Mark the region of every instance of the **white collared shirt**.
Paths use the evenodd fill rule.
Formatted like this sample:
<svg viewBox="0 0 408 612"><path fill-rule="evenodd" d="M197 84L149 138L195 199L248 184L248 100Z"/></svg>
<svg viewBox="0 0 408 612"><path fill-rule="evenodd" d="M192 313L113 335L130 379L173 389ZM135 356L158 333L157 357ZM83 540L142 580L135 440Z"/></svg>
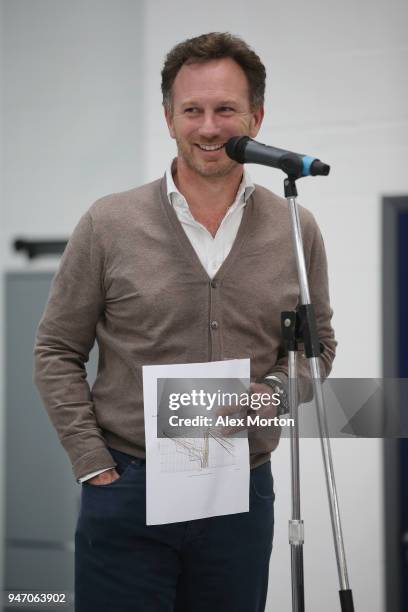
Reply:
<svg viewBox="0 0 408 612"><path fill-rule="evenodd" d="M178 218L200 261L210 278L214 277L229 253L236 237L246 203L255 188L245 167L243 175L235 200L228 209L214 237L206 228L193 217L185 197L179 191L174 183L171 164L166 171L167 196L176 213Z"/></svg>

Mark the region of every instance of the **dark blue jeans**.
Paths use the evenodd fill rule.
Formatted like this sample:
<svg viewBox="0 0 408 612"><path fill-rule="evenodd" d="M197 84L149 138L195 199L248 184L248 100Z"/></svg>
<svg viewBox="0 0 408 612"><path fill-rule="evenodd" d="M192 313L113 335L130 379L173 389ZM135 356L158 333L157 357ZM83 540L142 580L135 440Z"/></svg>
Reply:
<svg viewBox="0 0 408 612"><path fill-rule="evenodd" d="M81 506L75 537L75 586L76 612L264 612L267 592L270 554L272 549L274 518L273 511L274 495L270 461L250 472L250 512L157 526L146 526L145 475L145 462L113 449L109 450L118 464L116 468L121 477L109 485L82 484Z"/></svg>

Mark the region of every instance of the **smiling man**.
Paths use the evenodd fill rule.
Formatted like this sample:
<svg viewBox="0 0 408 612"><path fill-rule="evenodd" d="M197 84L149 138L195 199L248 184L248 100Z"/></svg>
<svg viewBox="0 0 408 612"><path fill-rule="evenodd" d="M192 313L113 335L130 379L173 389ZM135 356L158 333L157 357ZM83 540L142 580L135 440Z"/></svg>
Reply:
<svg viewBox="0 0 408 612"><path fill-rule="evenodd" d="M236 195L242 179L242 167L226 155L225 144L233 136L242 135L257 136L263 117L263 103L250 93L248 79L242 67L231 57L218 58L198 62L196 57L191 57L184 62L173 80L174 64L178 65L180 61L176 48L168 58L168 65L164 68L162 85L165 114L170 134L176 140L178 156L172 168L174 182L188 204L192 217L215 237L218 229ZM264 66L259 61L256 66L261 84L265 79ZM201 37L201 44L210 46L216 40L219 45L220 39ZM248 49L247 55L256 65L255 54Z"/></svg>
<svg viewBox="0 0 408 612"><path fill-rule="evenodd" d="M288 364L280 341L280 311L295 309L299 299L296 267L291 247L291 230L286 201L252 182L245 168L227 157L224 146L231 136L256 136L262 122L266 70L257 55L244 41L227 33L210 33L182 42L167 54L162 73L163 108L171 137L176 140L177 154L162 178L141 187L100 199L86 212L72 234L52 286L49 300L38 329L35 351L35 379L45 405L82 488L81 508L76 531L75 572L76 612L264 612L266 600L274 520L274 496L270 457L280 437L250 432L250 512L159 526L146 526L146 486L142 375L142 365L206 362L240 358L251 358L252 393L284 393ZM321 366L324 377L329 373L335 351L323 240L312 215L302 207L300 212L309 283L322 348ZM98 375L91 391L86 381L85 362L96 338L99 349ZM276 417L276 404L259 411L260 417ZM307 365L299 360L301 382L307 379Z"/></svg>

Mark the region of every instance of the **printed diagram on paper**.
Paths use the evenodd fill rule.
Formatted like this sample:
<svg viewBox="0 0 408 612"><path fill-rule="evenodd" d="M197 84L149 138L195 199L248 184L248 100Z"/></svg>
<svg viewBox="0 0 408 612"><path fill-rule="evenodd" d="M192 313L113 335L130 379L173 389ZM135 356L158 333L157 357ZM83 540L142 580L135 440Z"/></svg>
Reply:
<svg viewBox="0 0 408 612"><path fill-rule="evenodd" d="M218 386L217 379L232 380L249 385L250 375L250 359L239 359L205 363L143 366L144 415L146 446L146 525L164 524L249 511L249 450L247 437L225 437L210 423L202 428L202 435L196 437L172 436L170 429L163 437L158 435L158 381L174 381L174 379L191 380L211 379ZM160 424L159 428L163 433L167 430Z"/></svg>
<svg viewBox="0 0 408 612"><path fill-rule="evenodd" d="M205 469L214 469L220 467L236 465L235 439L221 436L215 428L210 427L205 430L202 438L166 438L159 440L161 467L161 472L180 472L191 471L198 472Z"/></svg>

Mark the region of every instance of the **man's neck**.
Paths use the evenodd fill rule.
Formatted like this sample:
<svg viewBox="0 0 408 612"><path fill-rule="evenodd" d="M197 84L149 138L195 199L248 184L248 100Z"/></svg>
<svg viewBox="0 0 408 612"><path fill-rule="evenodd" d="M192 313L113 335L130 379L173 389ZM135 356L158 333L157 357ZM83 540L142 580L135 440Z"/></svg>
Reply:
<svg viewBox="0 0 408 612"><path fill-rule="evenodd" d="M176 186L187 202L194 218L205 226L214 237L217 230L228 209L234 201L243 175L242 168L239 166L226 176L218 177L204 177L199 175L183 163L176 159L173 169L173 178Z"/></svg>

